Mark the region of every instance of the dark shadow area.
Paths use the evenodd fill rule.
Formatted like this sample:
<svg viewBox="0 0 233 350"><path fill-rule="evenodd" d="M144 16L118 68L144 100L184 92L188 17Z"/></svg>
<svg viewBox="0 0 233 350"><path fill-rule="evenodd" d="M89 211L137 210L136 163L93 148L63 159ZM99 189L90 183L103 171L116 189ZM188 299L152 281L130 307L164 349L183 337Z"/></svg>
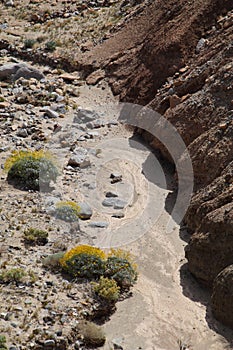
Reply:
<svg viewBox="0 0 233 350"><path fill-rule="evenodd" d="M222 324L215 319L212 314L210 301L211 299L211 290L208 289L199 284L193 275L189 272L187 263L186 263L180 267L180 283L182 287L182 291L184 296L195 302L199 302L206 307L206 314L205 318L210 329L217 333L226 339L230 346L233 346L233 330Z"/></svg>
<svg viewBox="0 0 233 350"><path fill-rule="evenodd" d="M170 191L167 196L165 203L165 210L171 215L176 202L177 194L177 185L176 181L174 177L175 171L175 165L171 163L166 159L162 155L160 151L152 148L148 144L143 138L140 134L135 134L129 139L129 143L131 147L142 151L145 147L151 152L143 164L142 168L142 172L145 177L149 182L153 183L161 188L164 188ZM156 176L151 176L151 165L154 161L159 162L162 169L166 182L165 186L161 182L159 178L159 168L158 171L158 181L155 180ZM140 148L140 144L142 145Z"/></svg>
<svg viewBox="0 0 233 350"><path fill-rule="evenodd" d="M183 221L180 225L179 235L180 239L187 243L188 243L190 239L193 232L191 232L191 230L186 226L184 222Z"/></svg>
<svg viewBox="0 0 233 350"><path fill-rule="evenodd" d="M144 140L142 136L138 134L134 134L129 140L129 145L133 148L139 150L143 150L146 148L151 152L143 164L142 168L142 172L147 180L152 183L153 183L158 186L163 188L158 178L158 182L154 180L154 175L152 178L151 173L151 163L155 162L156 160L159 162L164 174L166 181L166 185L165 189L172 191L174 190L175 186L174 178L175 166L163 158L160 151L156 150L149 146L147 142Z"/></svg>

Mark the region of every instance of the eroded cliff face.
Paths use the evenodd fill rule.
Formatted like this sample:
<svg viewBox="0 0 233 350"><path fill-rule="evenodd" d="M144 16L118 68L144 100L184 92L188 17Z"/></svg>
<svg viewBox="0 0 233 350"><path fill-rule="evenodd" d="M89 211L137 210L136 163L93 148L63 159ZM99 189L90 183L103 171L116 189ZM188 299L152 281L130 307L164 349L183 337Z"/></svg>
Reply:
<svg viewBox="0 0 233 350"><path fill-rule="evenodd" d="M167 1L166 3L159 1L151 5L123 26L121 30L86 57L88 63L94 58L94 67L104 69L114 92L123 101L145 104L160 113L176 127L185 142L192 159L195 181L195 189L190 206L186 214L185 221L191 232L193 233L185 253L190 271L204 284L211 287L217 275L225 268L233 263L233 112L233 24L232 1L210 1ZM219 283L215 283L214 294L214 308L216 317L233 327L233 308L228 315L228 322L222 315L225 311L218 302L218 289ZM159 149L164 156L172 160L164 146L147 132L140 130L153 148ZM228 284L233 285L228 273L221 275L222 286L226 275Z"/></svg>

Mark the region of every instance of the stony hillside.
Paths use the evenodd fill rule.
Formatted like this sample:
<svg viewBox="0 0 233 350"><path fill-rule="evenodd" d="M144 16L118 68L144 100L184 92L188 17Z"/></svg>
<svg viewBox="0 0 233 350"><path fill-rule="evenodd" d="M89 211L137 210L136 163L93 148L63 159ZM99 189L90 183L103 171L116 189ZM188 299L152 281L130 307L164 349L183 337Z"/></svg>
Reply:
<svg viewBox="0 0 233 350"><path fill-rule="evenodd" d="M126 341L112 338L104 349L121 349L132 350L132 334L138 325L137 333L146 337L137 337L138 349L148 350L154 343L160 349L174 349L176 333L193 335L192 344L179 340L177 349L226 349L224 341L215 338L215 331L223 336L231 347L232 333L214 321L209 310L210 304L214 316L225 325L233 328L233 247L233 121L232 117L233 103L233 16L231 0L113 1L21 1L5 0L0 3L0 131L1 135L0 158L2 169L11 150L42 149L49 147L60 161L63 176L61 185L65 199L79 202L88 213L87 221L80 220L78 225L70 225L58 220L46 210L46 205L53 208L61 197L60 190L54 189L48 202L36 192L14 188L7 180L7 172L1 171L1 271L16 266L26 271L22 283L1 284L0 334L7 334L10 350L27 349L88 349L85 337L78 327L83 320L95 318L96 313L106 312L93 296L92 287L85 282L78 284L64 278L56 268L53 272L42 264L42 259L80 243L96 245L110 233L115 232L130 221L128 233L132 241L140 219L141 208L145 208L148 183L157 183L150 171L146 172L143 150L136 145L129 161L139 161L141 168L119 161L103 166L108 159L108 142L121 137L128 142L133 137L132 132L118 123L112 104L119 100L147 106L160 114L175 126L187 147L192 160L194 176L194 193L179 233L181 238L188 242L187 246L174 238L164 237L164 216L147 239L139 240L137 245L130 247L137 256L142 273L131 302L124 299L131 294L122 294L123 305L132 306L127 312L132 324L125 325L124 306L118 306L122 314L109 329L110 334L127 332ZM170 174L172 159L166 148L147 131L136 129L151 147L158 152ZM34 227L41 228L50 234L45 245L33 246L25 245L25 231ZM98 205L102 211L91 208L85 203L94 200L96 173L100 168ZM84 107L85 118L74 127L73 118L78 118L79 106ZM167 192L160 192L161 188L156 188L153 199L160 198L162 204ZM186 256L190 273L200 282L200 289L192 288L196 283L186 271ZM117 158L120 152L114 143L110 152ZM169 189L174 191L176 176L175 171ZM121 155L128 152L122 140ZM102 111L103 101L112 107ZM167 219L171 211L171 202L170 206L164 214ZM201 340L195 341L195 328ZM202 290L202 286L208 287L210 293ZM145 335L145 329L150 331L150 338ZM152 259L157 269L151 269ZM174 293L175 301L169 298ZM118 174L110 178L112 172Z"/></svg>

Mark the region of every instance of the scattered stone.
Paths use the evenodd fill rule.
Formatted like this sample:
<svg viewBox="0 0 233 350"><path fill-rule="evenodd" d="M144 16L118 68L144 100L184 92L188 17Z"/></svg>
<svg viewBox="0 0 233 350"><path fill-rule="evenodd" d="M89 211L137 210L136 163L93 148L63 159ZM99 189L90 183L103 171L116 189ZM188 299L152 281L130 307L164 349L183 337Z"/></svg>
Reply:
<svg viewBox="0 0 233 350"><path fill-rule="evenodd" d="M107 222L103 222L99 221L101 222L92 222L88 225L91 227L100 228L107 228L109 224Z"/></svg>
<svg viewBox="0 0 233 350"><path fill-rule="evenodd" d="M196 48L196 53L198 53L205 47L206 43L207 40L203 38L201 38L198 42Z"/></svg>
<svg viewBox="0 0 233 350"><path fill-rule="evenodd" d="M102 203L103 206L109 207L113 207L115 205L116 199L114 198L105 198Z"/></svg>
<svg viewBox="0 0 233 350"><path fill-rule="evenodd" d="M85 202L81 202L83 203L79 204L80 208L79 217L80 219L85 220L90 219L93 213L93 212L90 206Z"/></svg>
<svg viewBox="0 0 233 350"><path fill-rule="evenodd" d="M114 208L115 209L124 209L124 207L125 207L127 203L125 201L118 199L115 201Z"/></svg>
<svg viewBox="0 0 233 350"><path fill-rule="evenodd" d="M120 219L125 217L125 214L122 212L118 213L114 213L112 216L112 217Z"/></svg>
<svg viewBox="0 0 233 350"><path fill-rule="evenodd" d="M49 340L45 340L44 343L44 347L47 348L52 348L50 347L54 348L56 344L54 340L52 339L47 339Z"/></svg>
<svg viewBox="0 0 233 350"><path fill-rule="evenodd" d="M40 80L45 78L43 74L40 71L33 67L26 66L19 68L13 77L13 81L15 81L20 78L23 77L25 79L36 78L34 79Z"/></svg>
<svg viewBox="0 0 233 350"><path fill-rule="evenodd" d="M120 338L119 339L117 338L118 339L114 339L112 340L113 348L115 350L123 350L123 348L121 344L122 344L122 340L124 339Z"/></svg>
<svg viewBox="0 0 233 350"><path fill-rule="evenodd" d="M78 80L80 77L77 75L66 73L64 73L60 75L60 79L61 78L66 81L71 82L75 80Z"/></svg>
<svg viewBox="0 0 233 350"><path fill-rule="evenodd" d="M118 197L118 194L114 192L110 191L109 191L107 192L106 192L105 196L108 198L114 197L112 198L117 197Z"/></svg>
<svg viewBox="0 0 233 350"><path fill-rule="evenodd" d="M23 128L24 129L19 129L18 133L17 131L17 136L22 137L24 138L28 136L28 134L27 129Z"/></svg>
<svg viewBox="0 0 233 350"><path fill-rule="evenodd" d="M122 180L122 175L119 173L111 173L110 177L112 180L111 179L111 184L118 183L116 182L121 182Z"/></svg>
<svg viewBox="0 0 233 350"><path fill-rule="evenodd" d="M68 165L72 165L70 166L75 167L85 168L91 165L91 163L88 155L88 151L84 148L79 147L75 149L74 152L70 158L68 162Z"/></svg>
<svg viewBox="0 0 233 350"><path fill-rule="evenodd" d="M44 115L49 117L50 118L57 118L59 117L59 113L58 113L55 111L47 107L44 107L42 110L44 111Z"/></svg>
<svg viewBox="0 0 233 350"><path fill-rule="evenodd" d="M78 110L74 118L74 123L82 124L83 123L87 123L99 118L99 116L95 111L83 109L78 109Z"/></svg>

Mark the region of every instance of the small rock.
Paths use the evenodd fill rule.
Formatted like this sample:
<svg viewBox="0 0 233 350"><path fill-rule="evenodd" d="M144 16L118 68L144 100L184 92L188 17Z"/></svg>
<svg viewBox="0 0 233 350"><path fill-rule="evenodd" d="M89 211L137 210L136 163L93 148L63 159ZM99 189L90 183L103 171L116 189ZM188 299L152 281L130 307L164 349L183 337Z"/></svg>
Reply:
<svg viewBox="0 0 233 350"><path fill-rule="evenodd" d="M79 109L77 112L77 113L74 118L74 123L78 123L80 124L90 122L94 120L99 118L99 116L96 112L91 110Z"/></svg>
<svg viewBox="0 0 233 350"><path fill-rule="evenodd" d="M112 215L112 217L117 218L119 219L124 218L125 214L122 212L118 213L116 213Z"/></svg>
<svg viewBox="0 0 233 350"><path fill-rule="evenodd" d="M22 137L27 137L28 135L27 129L23 129L25 128L21 129L17 132L17 136Z"/></svg>
<svg viewBox="0 0 233 350"><path fill-rule="evenodd" d="M113 198L109 197L111 198L105 198L102 203L103 206L109 207L113 207L115 204L116 200L117 199Z"/></svg>
<svg viewBox="0 0 233 350"><path fill-rule="evenodd" d="M107 228L109 224L106 222L92 222L88 225L91 227L100 228Z"/></svg>
<svg viewBox="0 0 233 350"><path fill-rule="evenodd" d="M87 220L85 219L90 219L93 213L93 212L90 206L85 202L82 203L78 205L80 205L80 210L79 215L80 219Z"/></svg>
<svg viewBox="0 0 233 350"><path fill-rule="evenodd" d="M40 80L46 77L38 70L33 67L25 66L19 68L13 77L13 81L15 81L21 77L25 79L36 78L34 79Z"/></svg>
<svg viewBox="0 0 233 350"><path fill-rule="evenodd" d="M90 131L86 134L89 136L91 137L89 138L93 138L99 136L99 133L96 131Z"/></svg>
<svg viewBox="0 0 233 350"><path fill-rule="evenodd" d="M118 194L114 192L110 191L109 191L107 192L106 192L105 196L108 198L114 197L112 198L117 197L118 197Z"/></svg>
<svg viewBox="0 0 233 350"><path fill-rule="evenodd" d="M77 75L66 73L64 73L60 75L60 79L61 77L62 79L67 81L70 82L75 81L73 80L78 80L80 77Z"/></svg>
<svg viewBox="0 0 233 350"><path fill-rule="evenodd" d="M79 147L74 150L74 153L70 158L68 162L68 165L75 167L85 168L91 165L90 158L89 160L88 152L85 148Z"/></svg>
<svg viewBox="0 0 233 350"><path fill-rule="evenodd" d="M115 201L114 208L115 209L123 209L126 205L127 203L125 201L118 199Z"/></svg>
<svg viewBox="0 0 233 350"><path fill-rule="evenodd" d="M59 113L58 113L55 111L47 107L45 107L44 109L43 107L44 114L49 117L52 118L57 118L59 117Z"/></svg>
<svg viewBox="0 0 233 350"><path fill-rule="evenodd" d="M112 340L113 348L115 350L123 350L123 348L121 344L122 343L122 339L120 338L118 339L114 339Z"/></svg>
<svg viewBox="0 0 233 350"><path fill-rule="evenodd" d="M206 39L202 38L198 41L196 48L196 53L198 53L205 47L206 43Z"/></svg>
<svg viewBox="0 0 233 350"><path fill-rule="evenodd" d="M49 340L45 340L44 343L44 347L47 348L45 347L49 348L51 347L54 348L55 346L55 341L52 339L47 339Z"/></svg>

